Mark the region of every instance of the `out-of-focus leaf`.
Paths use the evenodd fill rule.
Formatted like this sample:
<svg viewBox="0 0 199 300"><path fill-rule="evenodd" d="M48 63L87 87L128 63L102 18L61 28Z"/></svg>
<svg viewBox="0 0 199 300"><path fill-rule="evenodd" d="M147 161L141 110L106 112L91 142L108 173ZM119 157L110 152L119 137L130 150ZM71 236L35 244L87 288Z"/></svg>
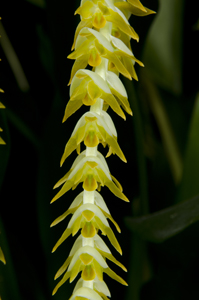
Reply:
<svg viewBox="0 0 199 300"><path fill-rule="evenodd" d="M18 284L18 278L15 272L11 257L7 240L2 221L0 220L0 232L1 230L0 238L1 244L6 261L6 265L4 266L0 261L0 273L1 277L0 284L0 290L2 298L3 299L13 299L20 300L22 299L19 291Z"/></svg>
<svg viewBox="0 0 199 300"><path fill-rule="evenodd" d="M45 0L26 0L32 4L37 6L41 8L45 8L46 6Z"/></svg>
<svg viewBox="0 0 199 300"><path fill-rule="evenodd" d="M9 134L6 117L6 113L5 110L0 110L0 124L3 129L3 132L1 133L2 137L6 144L7 145L1 145L0 143L0 187L1 187L6 169L8 161L10 150L10 139Z"/></svg>
<svg viewBox="0 0 199 300"><path fill-rule="evenodd" d="M53 82L54 82L55 78L53 64L53 47L51 41L49 37L44 30L44 29L39 23L36 28L39 40L39 45L40 45L39 49L40 59L45 69Z"/></svg>
<svg viewBox="0 0 199 300"><path fill-rule="evenodd" d="M196 23L194 25L193 29L195 30L199 30L199 18Z"/></svg>
<svg viewBox="0 0 199 300"><path fill-rule="evenodd" d="M182 201L188 198L194 197L195 195L199 194L199 93L196 98L195 104L193 110L190 127L185 156L184 163L184 167L182 179L181 183L177 197L177 202Z"/></svg>
<svg viewBox="0 0 199 300"><path fill-rule="evenodd" d="M147 192L148 188L147 176L146 167L146 162L143 147L144 147L143 142L143 131L141 118L139 104L138 98L133 84L127 80L125 79L124 78L125 86L130 96L129 99L130 104L132 108L134 115L133 119L134 123L135 137L137 150L138 172L139 176L140 190L141 209L143 214L149 213L148 212L148 196Z"/></svg>
<svg viewBox="0 0 199 300"><path fill-rule="evenodd" d="M160 133L167 157L173 177L175 183L179 183L181 179L182 175L182 160L175 136L171 125L167 113L160 95L157 88L154 84L150 79L146 77L146 79L144 76L144 85L150 103L151 109L157 122Z"/></svg>
<svg viewBox="0 0 199 300"><path fill-rule="evenodd" d="M183 14L182 13L184 5L184 1L178 0L175 1L171 0L160 0L160 8L147 38L145 47L144 52L144 58L143 60L145 65L152 75L157 83L174 93L179 94L182 88L181 76L182 72L181 68L182 64L181 62L182 58L181 56L182 42L182 24L183 26L182 18Z"/></svg>
<svg viewBox="0 0 199 300"><path fill-rule="evenodd" d="M182 203L175 205L152 214L134 218L130 217L126 218L125 221L129 229L136 233L143 239L153 242L157 243L162 242L175 235L179 233L192 224L199 220L199 196L198 196L186 201Z"/></svg>
<svg viewBox="0 0 199 300"><path fill-rule="evenodd" d="M40 146L40 141L36 134L33 131L18 115L9 109L7 107L7 116L9 121L18 129L20 133L26 137L35 147L38 150Z"/></svg>
<svg viewBox="0 0 199 300"><path fill-rule="evenodd" d="M27 79L19 59L11 42L2 23L0 23L0 31L2 35L1 44L2 48L7 59L14 75L16 80L19 87L23 92L27 92L28 91L30 87Z"/></svg>

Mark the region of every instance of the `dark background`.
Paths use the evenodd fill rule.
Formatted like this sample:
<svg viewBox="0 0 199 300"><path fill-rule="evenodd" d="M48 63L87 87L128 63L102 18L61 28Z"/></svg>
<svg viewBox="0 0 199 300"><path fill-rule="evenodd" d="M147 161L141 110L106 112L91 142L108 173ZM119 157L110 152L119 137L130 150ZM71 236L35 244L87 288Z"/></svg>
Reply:
<svg viewBox="0 0 199 300"><path fill-rule="evenodd" d="M66 59L71 50L75 30L80 18L73 15L80 1L47 0L45 5L35 5L34 2L2 0L0 4L0 14L4 28L23 69L29 85L26 90L21 90L14 75L3 49L0 46L0 86L5 92L0 98L6 109L0 111L0 126L5 130L1 134L7 146L0 146L0 205L1 229L0 244L3 250L7 264L0 264L0 291L3 300L16 299L50 299L55 283L53 279L55 273L67 257L75 238L70 238L52 255L51 250L67 225L68 219L50 230L50 225L54 219L65 211L81 189L79 187L51 205L49 204L54 195L53 186L68 170L76 157L76 153L71 154L60 170L59 163L65 146L77 121L87 108L83 107L63 124L61 122L66 104L69 98L68 82L73 61ZM122 229L121 235L115 233L124 252L122 257L110 246L113 255L125 265L129 271L126 275L110 263L111 267L130 284L127 288L104 276L112 295L112 299L139 299L170 300L197 299L199 295L198 281L199 254L199 227L196 223L178 234L159 244L142 240L125 224L125 217L138 216L158 211L199 194L198 173L199 157L191 155L193 166L188 165L178 182L174 180L165 143L169 141L163 136L149 99L151 95L144 81L150 81L158 92L178 148L182 166L187 166L186 154L189 148L189 137L198 89L198 31L197 27L198 15L194 1L176 1L162 13L167 21L163 28L153 27L161 9L168 7L165 0L160 2L154 0L141 2L146 6L156 11L158 15L151 15L143 18L131 17L130 22L140 36L140 43L132 42L132 46L135 56L146 64L144 70L136 66L139 82L128 83L124 80L134 114L133 120L129 115L125 122L113 113L109 107L108 111L113 119L118 133L118 141L129 163L125 164L114 155L107 159L111 172L119 181L131 203L126 203L114 197L105 187L101 191L113 217ZM152 44L151 32L152 28L157 41L162 39L162 35L170 28L170 49L169 59L177 64L169 69L164 53L164 46ZM58 291L53 299L68 299L71 295L74 285L67 282ZM104 155L106 151L100 145L99 149ZM182 187L190 186L189 181L194 184L190 189ZM196 134L196 149L198 147Z"/></svg>

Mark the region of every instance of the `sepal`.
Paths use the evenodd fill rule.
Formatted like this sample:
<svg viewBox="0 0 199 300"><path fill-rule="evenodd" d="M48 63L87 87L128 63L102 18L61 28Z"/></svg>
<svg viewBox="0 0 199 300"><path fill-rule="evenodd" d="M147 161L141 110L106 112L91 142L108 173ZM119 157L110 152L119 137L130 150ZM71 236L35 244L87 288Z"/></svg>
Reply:
<svg viewBox="0 0 199 300"><path fill-rule="evenodd" d="M61 280L56 286L53 292L53 295L61 285L68 279L72 282L78 274L78 273L82 271L81 276L84 281L92 281L97 277L99 281L103 282L103 272L107 273L110 277L118 281L122 284L126 285L126 283L123 279L110 269L105 260L107 258L116 264L120 267L125 271L127 269L110 254L105 252L99 251L93 247L89 246L83 246L76 251L73 256L68 258L58 272L56 278L58 278L62 273L67 271Z"/></svg>
<svg viewBox="0 0 199 300"><path fill-rule="evenodd" d="M90 64L90 66L95 67L99 66L101 62L101 58L105 58L109 60L116 67L117 71L123 75L131 80L131 76L130 75L122 63L120 57L127 56L137 62L141 65L143 64L134 57L131 51L125 45L120 39L111 36L110 34L106 37L100 33L90 28L83 28L79 33L75 46L75 51L71 53L68 57L70 59L76 59L77 61L74 65L71 74L70 83L74 75L79 69L79 63L77 66L77 62L81 60L84 65ZM114 40L114 42L111 41Z"/></svg>
<svg viewBox="0 0 199 300"><path fill-rule="evenodd" d="M81 182L83 182L83 188L87 191L93 191L102 186L107 186L112 193L119 198L127 202L130 202L122 192L121 186L115 178L111 176L108 166L104 158L99 151L96 156L86 156L86 151L83 151L76 159L73 164L70 171L63 177L57 183L54 188L56 188L63 184L61 189L55 196L52 200L51 203L55 201L62 196L68 191L72 188L73 189Z"/></svg>
<svg viewBox="0 0 199 300"><path fill-rule="evenodd" d="M126 34L132 38L138 41L139 39L138 35L135 31L130 25L128 21L128 19L123 12L110 1L108 0L104 0L106 1L82 1L80 7L76 10L75 14L80 14L81 18L80 27L84 28L82 23L89 22L89 26L87 27L92 27L98 30L102 28L106 25L106 22L110 22L112 23ZM78 36L80 30L77 28L73 45L75 44L77 36Z"/></svg>
<svg viewBox="0 0 199 300"><path fill-rule="evenodd" d="M122 251L121 248L111 228L110 227L106 217L103 213L103 211L99 209L96 205L87 203L88 204L84 204L77 208L68 224L67 228L66 229L60 238L55 245L52 251L53 252L72 234L73 236L78 232L81 227L81 232L82 236L86 238L92 238L96 235L97 231L97 230L101 230L103 234L107 236L112 244L121 255ZM118 224L116 227L117 228Z"/></svg>
<svg viewBox="0 0 199 300"><path fill-rule="evenodd" d="M117 142L117 134L112 121L108 114L104 112L100 115L91 111L84 114L77 123L70 138L65 147L64 153L61 159L60 165L62 166L66 158L75 150L79 151L81 142L84 141L85 146L90 147L96 147L100 143L102 143L104 147L108 144L111 153L116 154L126 163L126 160L124 155ZM107 118L109 124L113 124L111 129L106 122Z"/></svg>
<svg viewBox="0 0 199 300"><path fill-rule="evenodd" d="M101 99L105 101L116 113L124 119L126 118L117 100L113 95L106 81L102 79L102 77L95 73L91 71L87 70L79 70L76 74L71 84L70 93L70 99L66 107L64 116L62 121L64 122L83 105L91 106L96 103L97 99Z"/></svg>

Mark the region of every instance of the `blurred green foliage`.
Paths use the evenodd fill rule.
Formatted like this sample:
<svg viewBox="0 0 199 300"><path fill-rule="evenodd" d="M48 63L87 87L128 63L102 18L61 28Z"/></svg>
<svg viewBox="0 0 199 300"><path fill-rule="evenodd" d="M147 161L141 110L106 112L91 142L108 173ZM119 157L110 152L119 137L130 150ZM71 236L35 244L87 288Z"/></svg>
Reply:
<svg viewBox="0 0 199 300"><path fill-rule="evenodd" d="M130 22L140 36L140 43L132 42L132 48L137 58L144 62L145 68L136 67L140 82L131 82L124 80L134 115L124 122L109 110L118 131L118 141L127 159L127 164L120 162L117 157L107 158L111 173L122 183L125 195L131 200L131 204L126 204L112 196L106 188L101 190L113 217L119 222L122 232L118 238L123 250L124 255L121 260L129 271L124 279L130 284L128 288L117 285L109 278L105 278L112 294L112 299L139 300L170 300L197 299L199 295L198 281L199 254L199 209L198 205L199 189L199 90L197 70L199 66L198 55L198 10L194 8L194 1L182 0L145 0L141 3L158 13L144 18L132 17ZM73 61L67 59L73 40L74 32L79 20L73 13L79 5L79 1L47 0L2 0L0 4L0 14L2 18L0 57L0 86L5 92L0 98L6 109L0 110L0 127L5 130L0 134L7 145L0 145L0 244L6 259L6 265L0 264L0 293L3 300L39 300L50 299L55 283L53 279L57 270L67 257L74 240L70 238L53 255L50 251L68 223L50 229L51 222L67 208L79 191L69 192L66 197L49 206L50 201L54 195L52 188L59 178L67 172L77 154L71 155L60 170L59 163L65 145L78 119L86 109L82 108L65 123L61 123L69 92L67 85ZM61 300L69 298L74 285L66 283L53 298Z"/></svg>

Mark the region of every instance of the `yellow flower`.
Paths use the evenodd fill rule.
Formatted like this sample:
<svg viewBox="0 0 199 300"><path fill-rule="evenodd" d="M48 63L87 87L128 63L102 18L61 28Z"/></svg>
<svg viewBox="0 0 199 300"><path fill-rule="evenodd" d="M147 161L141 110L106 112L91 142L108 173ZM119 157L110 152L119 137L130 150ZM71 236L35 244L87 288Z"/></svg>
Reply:
<svg viewBox="0 0 199 300"><path fill-rule="evenodd" d="M103 282L103 273L105 273L115 280L122 284L127 285L125 281L108 267L104 257L106 257L119 266L126 272L126 268L119 262L110 254L105 252L99 251L92 246L83 246L78 248L74 254L68 257L64 264L56 274L55 279L62 275L67 269L67 271L61 280L54 289L53 295L57 290L66 280L71 279L68 281L72 282L75 279L79 272L81 272L81 278L85 281L92 281L97 277L99 281Z"/></svg>
<svg viewBox="0 0 199 300"><path fill-rule="evenodd" d="M96 156L86 156L86 149L77 157L72 166L70 170L66 174L65 176L60 179L57 183L54 188L56 188L63 184L63 186L59 192L55 196L52 200L51 203L59 198L72 188L75 189L77 185L81 182L83 182L83 188L87 191L93 191L102 186L106 185L114 195L123 200L128 202L129 201L126 197L122 192L122 188L118 181L111 175L109 171L108 166L104 158L99 151Z"/></svg>
<svg viewBox="0 0 199 300"><path fill-rule="evenodd" d="M120 232L120 229L118 225L111 216L109 211L103 209L95 204L89 203L82 204L81 201L77 206L71 207L63 214L54 221L50 226L54 226L66 218L71 212L73 215L66 229L54 247L53 252L72 234L74 236L79 230L81 228L81 232L82 238L93 238L95 241L97 232L100 229L103 233L103 234L107 236L112 244L119 253L122 254L121 248L113 232L108 223L107 219L111 220L115 226L118 232ZM95 191L94 198L99 198L99 194ZM77 199L80 200L82 197L81 193Z"/></svg>
<svg viewBox="0 0 199 300"><path fill-rule="evenodd" d="M78 36L81 29L86 27L89 28L93 27L99 30L105 26L107 22L111 22L113 24L118 27L125 33L134 39L138 41L139 39L138 35L130 25L127 19L122 12L122 11L117 8L112 2L113 1L105 0L103 1L81 1L81 6L76 10L75 14L80 14L81 18L81 21L78 26L75 35L74 43L72 48L73 50L76 39L77 35Z"/></svg>
<svg viewBox="0 0 199 300"><path fill-rule="evenodd" d="M88 106L89 110L79 119L64 150L61 160L61 167L69 155L76 149L78 155L70 169L57 183L54 188L62 187L51 201L51 203L63 196L69 189L74 190L81 182L83 190L74 200L67 210L50 225L54 226L71 214L73 214L65 230L53 248L52 253L71 235L79 234L66 260L56 274L54 279L63 276L54 289L53 294L55 294L61 285L66 281L72 282L81 271L81 276L76 285L70 300L108 300L111 294L103 279L103 272L124 285L128 284L107 265L108 259L126 271L125 267L115 258L100 236L105 234L114 248L122 255L122 250L108 221L111 221L119 233L120 228L113 218L104 200L100 194L101 187L106 186L117 197L127 202L129 201L123 192L121 184L111 175L107 162L97 148L100 142L104 147L108 145L109 149L106 157L115 154L126 163L126 159L117 141L117 133L113 122L106 110L110 106L113 111L125 120L126 118L123 110L128 114L132 115L126 91L124 86L119 78L120 74L130 79L138 80L134 64L144 65L133 54L130 43L130 39L140 40L138 36L128 21L131 14L145 16L154 12L143 6L139 0L81 0L80 6L75 13L80 15L81 20L76 30L72 50L74 50L67 58L75 60L72 69L69 83L70 87L70 98L66 106L63 121L65 121L83 105ZM81 152L81 142L87 149ZM93 70L85 69L89 65Z"/></svg>
<svg viewBox="0 0 199 300"><path fill-rule="evenodd" d="M86 282L88 283L86 287L84 287L85 281L84 282L82 278L80 278L75 287L71 299L75 299L82 300L82 298L77 298L82 296L79 295L86 295L87 297L87 299L102 299L108 300L107 296L110 297L111 297L110 291L104 281L100 281L96 276L91 285L90 282ZM87 289L90 288L89 290ZM101 296L100 298L98 297ZM94 292L91 292L92 291Z"/></svg>
<svg viewBox="0 0 199 300"><path fill-rule="evenodd" d="M85 287L80 287L82 288L77 289L73 294L70 299L71 300L87 300L85 299L92 300L99 300L107 299L109 298L105 298L105 295L101 293L101 296L93 289ZM102 298L103 296L103 299Z"/></svg>
<svg viewBox="0 0 199 300"><path fill-rule="evenodd" d="M102 99L120 116L125 120L125 116L123 112L120 107L121 104L127 112L131 115L131 110L128 102L126 97L116 90L112 89L111 93L111 88L105 80L99 75L88 70L79 70L75 75L74 79L72 81L70 89L70 99L66 107L63 122L83 105L91 106L95 104L98 99ZM113 93L118 96L117 100L114 96ZM99 107L98 110L102 111L102 107ZM111 75L108 76L111 77Z"/></svg>
<svg viewBox="0 0 199 300"><path fill-rule="evenodd" d="M107 157L113 154L117 154L125 163L126 161L124 155L117 142L117 134L113 123L109 115L104 111L100 115L91 111L84 114L77 123L71 137L65 147L64 153L61 160L61 167L66 159L76 148L78 154L80 154L80 144L83 140L86 147L96 147L100 143L102 143L104 147L108 144L109 148L109 153L108 151Z"/></svg>
<svg viewBox="0 0 199 300"><path fill-rule="evenodd" d="M105 36L95 30L88 28L82 28L77 38L75 45L75 51L70 54L68 58L72 59L76 59L71 72L71 78L69 84L73 77L78 70L82 68L85 68L88 64L93 67L97 67L101 64L102 58L108 59L111 64L115 67L117 71L126 77L131 80L132 77L137 80L137 76L133 66L135 62L142 66L144 65L137 59L134 56L130 49L119 39L109 34ZM129 72L124 65L121 60L121 58L131 65L134 71Z"/></svg>

